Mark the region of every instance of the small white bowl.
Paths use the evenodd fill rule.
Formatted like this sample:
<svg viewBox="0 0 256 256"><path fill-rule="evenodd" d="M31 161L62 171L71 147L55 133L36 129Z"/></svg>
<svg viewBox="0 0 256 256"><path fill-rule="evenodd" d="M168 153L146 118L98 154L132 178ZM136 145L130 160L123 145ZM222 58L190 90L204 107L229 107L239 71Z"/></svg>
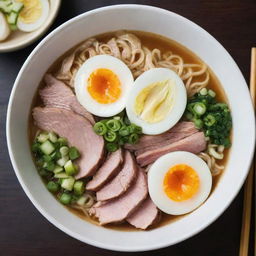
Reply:
<svg viewBox="0 0 256 256"><path fill-rule="evenodd" d="M57 14L61 3L61 0L49 0L50 7L49 14L49 15L45 23L38 29L32 32L23 32L18 30L11 33L11 35L4 41L0 42L0 52L9 52L17 50L25 47L31 44L46 32L47 30L51 25L56 17Z"/></svg>
<svg viewBox="0 0 256 256"><path fill-rule="evenodd" d="M7 139L10 157L16 174L22 187L34 205L50 222L69 235L86 243L106 249L122 251L146 251L168 246L182 241L196 234L205 228L221 215L235 197L243 184L247 175L254 151L255 137L255 127L254 112L246 83L237 65L221 44L202 28L187 19L169 11L153 7L140 5L117 5L96 9L80 15L68 21L56 29L40 42L27 59L19 73L12 91L8 108L7 119ZM27 134L28 128L28 118L33 97L44 74L52 63L70 48L87 38L98 34L122 29L139 30L153 32L175 40L190 49L209 65L222 84L228 98L232 113L233 121L233 131L232 146L227 166L216 188L203 205L191 213L170 224L147 231L135 231L127 232L100 227L82 220L65 209L46 189L37 172L32 160Z"/></svg>

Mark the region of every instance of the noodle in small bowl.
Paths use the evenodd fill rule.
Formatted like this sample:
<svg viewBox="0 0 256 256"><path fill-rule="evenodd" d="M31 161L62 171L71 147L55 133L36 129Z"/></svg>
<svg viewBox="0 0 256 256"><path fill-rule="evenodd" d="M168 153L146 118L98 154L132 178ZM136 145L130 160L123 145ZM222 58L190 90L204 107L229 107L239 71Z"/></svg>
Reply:
<svg viewBox="0 0 256 256"><path fill-rule="evenodd" d="M7 139L10 157L17 177L27 195L38 210L52 223L60 229L76 239L95 246L111 250L124 251L144 251L156 249L172 245L182 241L194 235L204 229L223 213L239 191L247 175L254 151L255 137L255 126L253 110L246 83L237 65L228 53L211 35L194 23L174 13L154 7L139 5L117 5L96 9L80 15L63 24L47 36L33 51L24 64L15 82L10 99L7 116ZM71 48L76 49L73 58L70 54L73 61L65 73L65 67L56 71L57 78L63 81L72 88L73 84L73 75L89 55L107 54L114 55L109 45L93 38L98 35L120 30L139 31L154 33L175 41L184 46L194 53L202 60L202 64L197 64L184 61L178 54L168 52L164 53L158 49L150 50L143 46L123 60L132 72L135 78L145 71L153 67L159 67L170 68L178 74L185 84L188 96L195 94L209 82L210 77L207 67L215 74L223 88L231 110L233 123L232 136L232 144L224 171L222 166L216 163L215 159L206 152L201 153L200 157L208 164L213 176L223 172L217 185L208 198L201 206L192 212L170 223L145 231L132 230L128 232L120 229L105 228L83 220L73 214L56 201L54 197L48 192L36 171L30 152L30 145L28 139L28 120L33 102L33 98L43 77L50 65ZM118 43L120 48L125 49L126 38L117 35L113 40ZM209 151L217 153L224 150L213 144L209 144ZM88 208L93 203L94 197L88 194ZM93 47L89 47L90 43L85 39L94 40ZM238 103L243 101L243 109ZM86 47L80 44L85 41ZM86 209L81 209L86 214Z"/></svg>

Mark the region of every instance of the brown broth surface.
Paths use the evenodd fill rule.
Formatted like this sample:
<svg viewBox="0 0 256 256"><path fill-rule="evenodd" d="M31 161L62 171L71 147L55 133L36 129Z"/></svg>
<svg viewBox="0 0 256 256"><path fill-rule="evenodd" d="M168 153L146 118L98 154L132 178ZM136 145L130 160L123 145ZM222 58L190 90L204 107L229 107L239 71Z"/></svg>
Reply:
<svg viewBox="0 0 256 256"><path fill-rule="evenodd" d="M180 55L183 59L185 63L200 63L204 62L201 59L188 49L175 41L156 34L146 32L136 31L129 31L137 36L141 40L142 44L151 49L157 48L163 52L171 51L175 54ZM216 93L216 97L218 101L225 102L227 103L227 98L221 85L217 78L209 67L208 68L210 75L210 80L207 87L213 89ZM151 229L160 227L171 223L185 216L186 215L178 216L174 216L163 213L161 213L161 218L160 222L156 225L152 226ZM110 224L103 227L105 228L109 228L117 230L128 231L132 231L139 230L126 223L120 224ZM66 52L66 53L55 61L50 67L47 72L50 73L54 73L59 67L62 60L71 53L76 46L75 47ZM100 225L97 221L86 216L80 211L76 209L69 207L65 207L70 211L75 214L80 218L84 220L88 221L96 225ZM31 144L38 129L32 122L32 115L29 118L29 129L28 133ZM94 37L100 41L107 42L110 38L114 36L116 32L109 32L111 33L102 34ZM31 108L42 105L40 98L37 91L37 93L34 98ZM224 158L220 161L217 162L222 165L226 165L229 155L229 150L225 149L224 154ZM211 194L216 188L219 180L221 176L221 174L213 178L213 182ZM39 84L39 88L42 88L44 85L43 81Z"/></svg>

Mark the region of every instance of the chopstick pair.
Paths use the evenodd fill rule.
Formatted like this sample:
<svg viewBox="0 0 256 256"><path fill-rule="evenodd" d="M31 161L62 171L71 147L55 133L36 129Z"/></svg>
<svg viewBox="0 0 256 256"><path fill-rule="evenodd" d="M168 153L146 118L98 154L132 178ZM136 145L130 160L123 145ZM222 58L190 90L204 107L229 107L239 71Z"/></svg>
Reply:
<svg viewBox="0 0 256 256"><path fill-rule="evenodd" d="M245 184L244 193L243 213L242 226L241 232L240 247L239 256L248 256L249 243L250 237L250 228L251 220L253 193L253 182L255 167L255 159L253 159L251 167ZM255 110L256 86L256 48L252 48L251 53L251 60L250 83L250 92L253 104ZM254 245L254 255L256 255L256 234L254 234L255 238ZM256 221L256 216L252 216L254 217L254 221ZM255 190L255 194L256 196L256 192Z"/></svg>

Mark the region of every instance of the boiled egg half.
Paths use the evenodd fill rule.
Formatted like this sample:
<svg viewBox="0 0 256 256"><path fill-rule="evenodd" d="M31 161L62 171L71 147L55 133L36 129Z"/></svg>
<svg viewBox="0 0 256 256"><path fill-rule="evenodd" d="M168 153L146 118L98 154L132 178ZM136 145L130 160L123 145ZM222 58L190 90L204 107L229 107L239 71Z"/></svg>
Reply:
<svg viewBox="0 0 256 256"><path fill-rule="evenodd" d="M132 88L134 80L130 69L120 60L109 55L99 55L91 58L84 62L76 74L74 82L76 95L79 102L90 112L95 115L102 117L109 117L118 114L125 108L126 98L130 89Z"/></svg>
<svg viewBox="0 0 256 256"><path fill-rule="evenodd" d="M162 133L168 130L178 122L182 115L186 107L187 97L185 86L179 76L171 70L166 68L154 68L145 72L135 80L134 85L130 91L126 104L126 109L128 117L132 123L134 123L142 128L144 134L149 134L153 135Z"/></svg>
<svg viewBox="0 0 256 256"><path fill-rule="evenodd" d="M19 15L17 22L17 26L19 30L26 32L30 32L36 30L43 25L47 18L48 18L49 12L49 4L48 0L15 0L24 4L24 6Z"/></svg>
<svg viewBox="0 0 256 256"><path fill-rule="evenodd" d="M212 182L212 175L206 163L200 158L198 156L188 152L181 151L177 151L165 155L156 160L149 170L148 175L148 184L150 197L159 209L168 214L177 215L185 214L194 210L202 204L207 198L211 190Z"/></svg>

